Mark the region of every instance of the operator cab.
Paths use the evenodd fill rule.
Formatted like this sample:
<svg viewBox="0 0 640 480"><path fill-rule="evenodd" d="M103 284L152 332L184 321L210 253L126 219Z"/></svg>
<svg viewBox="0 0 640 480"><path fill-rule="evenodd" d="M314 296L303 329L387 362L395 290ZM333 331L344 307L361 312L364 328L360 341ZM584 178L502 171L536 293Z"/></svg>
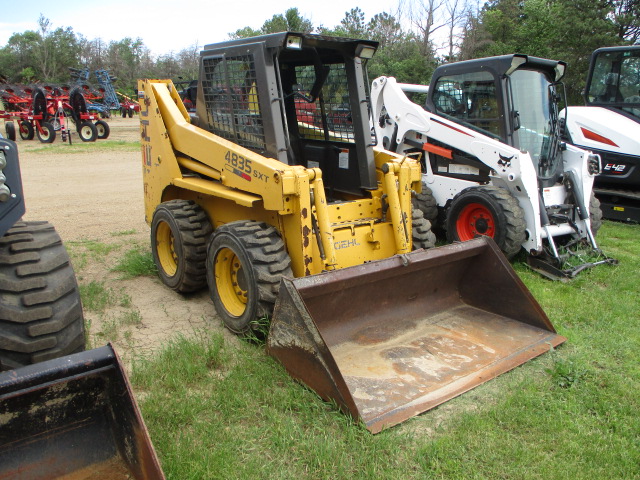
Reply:
<svg viewBox="0 0 640 480"><path fill-rule="evenodd" d="M552 184L562 172L562 162L559 153L560 144L558 114L558 98L557 88L566 68L566 63L523 55L516 54L460 62L439 67L434 73L427 100L426 109L514 147L528 152L535 163L539 178ZM431 155L432 168L435 172L448 171L447 166L440 164L445 160ZM479 162L471 168L479 173L477 180L481 181L491 173ZM468 158L467 162L474 163L473 158Z"/></svg>
<svg viewBox="0 0 640 480"><path fill-rule="evenodd" d="M324 183L329 193L338 192L365 197L366 191L378 188L368 115L366 61L375 53L377 42L289 32L283 32L207 46L201 54L201 69L195 120L203 128L256 152L288 164L321 169Z"/></svg>
<svg viewBox="0 0 640 480"><path fill-rule="evenodd" d="M625 46L623 47L611 47L601 48L595 51L592 56L587 84L584 95L586 105L603 107L612 109L633 119L640 123L640 46Z"/></svg>

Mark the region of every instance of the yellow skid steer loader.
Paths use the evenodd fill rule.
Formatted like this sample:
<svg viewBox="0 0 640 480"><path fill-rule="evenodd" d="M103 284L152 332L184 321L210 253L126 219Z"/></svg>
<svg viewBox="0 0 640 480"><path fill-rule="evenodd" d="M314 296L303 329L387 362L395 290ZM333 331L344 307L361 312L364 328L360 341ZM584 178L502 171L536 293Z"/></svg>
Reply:
<svg viewBox="0 0 640 480"><path fill-rule="evenodd" d="M429 222L418 209L412 209L412 196L422 191L419 161L374 147L370 128L365 65L377 48L376 42L285 32L205 46L201 58L195 113L189 114L171 80L139 80L141 131L146 219L151 227L151 246L161 280L177 292L191 292L207 286L218 314L228 329L239 334L256 329L265 318L272 320L266 348L295 377L364 422L373 433L422 412L540 354L564 341L489 238L435 249Z"/></svg>

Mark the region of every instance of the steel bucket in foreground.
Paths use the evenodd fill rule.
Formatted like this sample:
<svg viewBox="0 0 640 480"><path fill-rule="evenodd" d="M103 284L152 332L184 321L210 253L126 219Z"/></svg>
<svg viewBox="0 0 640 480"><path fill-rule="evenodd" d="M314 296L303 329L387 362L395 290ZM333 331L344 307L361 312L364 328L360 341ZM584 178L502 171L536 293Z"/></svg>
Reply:
<svg viewBox="0 0 640 480"><path fill-rule="evenodd" d="M0 479L59 479L70 480L165 479L122 366L111 345L0 373Z"/></svg>
<svg viewBox="0 0 640 480"><path fill-rule="evenodd" d="M544 312L491 239L484 237L470 241L411 253L323 274L282 281L267 342L268 352L280 361L292 376L309 386L323 398L335 400L341 408L363 421L372 434L426 411L557 346L567 339L558 335Z"/></svg>

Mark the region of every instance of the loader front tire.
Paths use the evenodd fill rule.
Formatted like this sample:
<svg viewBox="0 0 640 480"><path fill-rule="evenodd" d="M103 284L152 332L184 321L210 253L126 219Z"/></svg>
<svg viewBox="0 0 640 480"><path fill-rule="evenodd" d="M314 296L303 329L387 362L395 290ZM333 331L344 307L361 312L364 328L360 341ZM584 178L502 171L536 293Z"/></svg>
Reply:
<svg viewBox="0 0 640 480"><path fill-rule="evenodd" d="M508 259L512 259L520 250L522 245L526 238L526 227L523 211L515 197L505 189L492 186L479 186L465 189L454 197L448 209L446 222L448 242L467 241L479 236L488 236L492 238Z"/></svg>
<svg viewBox="0 0 640 480"><path fill-rule="evenodd" d="M170 288L179 293L187 293L199 290L206 286L206 248L208 239L212 232L211 223L202 208L193 201L181 200L172 200L160 204L156 209L153 216L151 227L151 242L153 258L158 270L162 282Z"/></svg>
<svg viewBox="0 0 640 480"><path fill-rule="evenodd" d="M66 250L53 226L47 222L17 222L0 240L0 370L12 369L84 350L85 342L83 313L77 281Z"/></svg>
<svg viewBox="0 0 640 480"><path fill-rule="evenodd" d="M260 325L259 321L271 316L278 293L282 276L293 277L290 262L284 243L277 230L273 227L264 223L252 221L237 221L219 227L214 233L208 246L207 263L207 279L211 297L217 312L228 329L237 334L245 334L253 330L258 330Z"/></svg>

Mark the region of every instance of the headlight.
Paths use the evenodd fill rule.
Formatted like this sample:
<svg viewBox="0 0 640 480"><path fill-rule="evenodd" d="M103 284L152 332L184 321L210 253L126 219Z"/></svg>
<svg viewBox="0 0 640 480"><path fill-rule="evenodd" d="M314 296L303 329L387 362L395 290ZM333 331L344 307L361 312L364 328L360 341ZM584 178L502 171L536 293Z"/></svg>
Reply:
<svg viewBox="0 0 640 480"><path fill-rule="evenodd" d="M587 162L588 173L591 175L598 175L601 171L601 160L599 154L589 154Z"/></svg>
<svg viewBox="0 0 640 480"><path fill-rule="evenodd" d="M297 50L301 50L302 48L302 38L299 36L289 35L286 39L286 48L291 49Z"/></svg>

